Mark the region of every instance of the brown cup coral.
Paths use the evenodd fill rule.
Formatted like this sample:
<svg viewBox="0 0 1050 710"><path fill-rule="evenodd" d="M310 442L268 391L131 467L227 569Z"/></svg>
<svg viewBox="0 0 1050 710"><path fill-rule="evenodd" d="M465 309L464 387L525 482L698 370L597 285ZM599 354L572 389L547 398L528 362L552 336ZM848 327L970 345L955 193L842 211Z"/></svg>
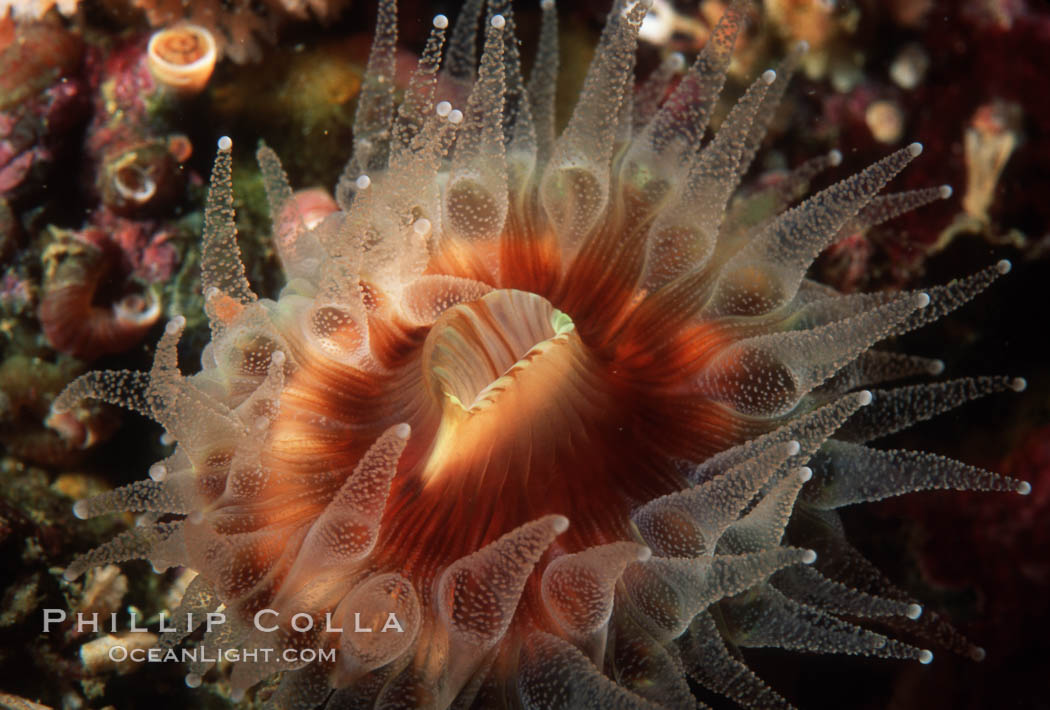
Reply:
<svg viewBox="0 0 1050 710"><path fill-rule="evenodd" d="M214 37L206 28L188 23L181 23L158 31L151 36L147 49L147 63L152 76L161 84L183 94L197 94L205 88L213 72L218 56L217 46Z"/></svg>
<svg viewBox="0 0 1050 710"><path fill-rule="evenodd" d="M734 3L672 93L633 90L633 55L646 3L615 3L568 126L555 135L556 15L548 0L532 79L524 82L508 3L467 2L443 64L446 20L439 16L402 103L394 103L396 5L384 0L356 120L354 152L336 192L340 209L308 224L272 150L259 150L287 284L275 300L258 298L248 285L236 245L229 138L221 139L207 206L202 265L212 337L197 375L183 376L176 360L184 317L168 322L151 373L96 372L75 381L54 404L60 412L85 396L119 403L157 419L178 446L144 481L75 504L80 518L129 509L145 512L142 525L70 564L66 577L114 560L145 556L159 569L181 564L198 571L161 646L181 642L208 611L223 609L229 624L204 633L202 648L255 651L231 670L235 698L274 673L284 672L274 707L696 708L688 677L751 708L788 705L745 666L738 649L764 646L930 661L933 652L859 626L863 617L916 621L920 605L852 557L836 509L930 487L1027 492L1027 484L938 456L872 448L867 442L978 396L1024 386L1022 380L979 378L870 391L866 386L940 371L940 362L871 349L877 341L928 323L968 299L1010 268L1006 262L929 292L844 295L805 277L817 254L847 233L938 197L940 189L877 195L922 149L915 143L791 209L755 223L754 205L787 206L783 184L760 192L746 210L732 202L799 56L759 76L707 143L701 142L744 17L743 3ZM186 682L197 685L210 664L192 663ZM825 156L787 180L797 182L832 159ZM479 24L485 39L479 65L473 61Z"/></svg>

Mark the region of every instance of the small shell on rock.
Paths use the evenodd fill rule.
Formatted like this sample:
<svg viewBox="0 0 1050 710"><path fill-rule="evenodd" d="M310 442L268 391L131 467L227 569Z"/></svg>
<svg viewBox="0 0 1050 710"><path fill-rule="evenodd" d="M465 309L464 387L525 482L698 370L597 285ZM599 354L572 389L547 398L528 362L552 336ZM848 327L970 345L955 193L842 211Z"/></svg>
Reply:
<svg viewBox="0 0 1050 710"><path fill-rule="evenodd" d="M218 55L216 43L211 33L203 27L188 23L181 23L157 32L150 39L147 50L147 62L151 73L158 82L182 94L195 94L204 89L212 74Z"/></svg>
<svg viewBox="0 0 1050 710"><path fill-rule="evenodd" d="M191 152L191 148L176 144L173 151L168 139L155 138L137 140L128 146L105 155L95 180L98 191L106 208L118 215L139 217L160 212L177 201L183 185L183 172L180 168L181 158Z"/></svg>

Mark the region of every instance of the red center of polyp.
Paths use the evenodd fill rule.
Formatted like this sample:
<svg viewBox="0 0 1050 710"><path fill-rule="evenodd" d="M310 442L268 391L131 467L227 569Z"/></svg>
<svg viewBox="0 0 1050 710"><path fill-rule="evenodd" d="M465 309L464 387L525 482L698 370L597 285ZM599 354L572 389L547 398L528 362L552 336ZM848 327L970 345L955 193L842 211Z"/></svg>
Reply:
<svg viewBox="0 0 1050 710"><path fill-rule="evenodd" d="M288 490L280 498L306 520L317 515L380 434L403 421L411 425L411 435L392 484L370 568L400 573L413 580L424 599L442 569L520 526L548 514L565 515L571 526L549 549L527 585L518 616L530 615L538 598L539 574L553 556L630 538L629 514L633 507L686 486L678 461L703 459L739 438L738 422L723 408L684 387L726 341L711 324L648 323L642 308L645 294L605 292L598 301L617 305L617 313L595 306L591 283L567 284L535 273L532 278L499 280L552 284L547 295L499 286L481 299L449 308L428 328L405 328L374 313L368 321L372 353L387 373L380 376L338 364L304 348L294 354L300 366L285 387L270 449L271 465L301 473L294 477L314 492ZM559 310L558 303L570 304L577 314Z"/></svg>

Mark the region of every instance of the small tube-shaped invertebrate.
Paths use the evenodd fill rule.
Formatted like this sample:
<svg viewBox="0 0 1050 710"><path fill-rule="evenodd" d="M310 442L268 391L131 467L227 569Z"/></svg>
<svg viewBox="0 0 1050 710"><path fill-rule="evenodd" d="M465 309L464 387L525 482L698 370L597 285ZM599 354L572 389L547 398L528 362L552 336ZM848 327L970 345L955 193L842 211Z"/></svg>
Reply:
<svg viewBox="0 0 1050 710"><path fill-rule="evenodd" d="M55 349L83 360L92 360L103 355L121 352L139 343L161 314L160 300L154 292L120 294L108 299L99 290L109 270L106 253L96 247L69 239L69 243L57 242L44 255L46 272L43 294L38 313L44 334Z"/></svg>

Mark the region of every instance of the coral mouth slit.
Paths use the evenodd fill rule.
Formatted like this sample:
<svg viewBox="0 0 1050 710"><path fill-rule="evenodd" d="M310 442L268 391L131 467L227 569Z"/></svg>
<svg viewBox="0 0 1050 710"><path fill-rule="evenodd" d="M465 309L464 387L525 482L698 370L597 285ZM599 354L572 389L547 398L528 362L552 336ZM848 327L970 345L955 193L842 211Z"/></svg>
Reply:
<svg viewBox="0 0 1050 710"><path fill-rule="evenodd" d="M869 442L978 397L1025 388L1022 378L982 377L882 388L894 380L940 374L943 362L876 350L876 342L940 318L1010 270L1007 262L925 292L844 295L805 277L812 260L839 236L945 196L943 188L880 194L888 182L922 151L915 143L789 209L815 171L841 161L836 152L802 166L779 187L738 192L803 47L755 81L708 141L703 135L746 13L746 2L732 3L694 64L671 63L635 93L633 53L647 3L615 3L567 128L554 132L557 19L553 2L545 2L535 69L527 83L522 75L509 3L467 1L446 45L447 18L438 17L401 103L394 102L396 5L383 0L355 123L354 151L332 198L313 190L294 193L273 151L258 150L286 285L275 299L259 298L247 282L237 248L231 182L231 139L221 138L206 208L201 280L212 337L196 375L182 375L176 353L185 318L169 321L150 372L94 372L75 380L54 403L59 412L88 396L117 403L158 420L177 448L141 482L76 503L78 518L126 510L143 512L141 525L75 560L65 571L70 581L94 565L134 558L197 571L160 646L180 644L207 612L223 608L230 623L203 634L204 649L331 649L333 657L288 656L234 664L228 678L235 698L281 673L272 708L695 708L697 685L751 708L790 706L743 662L740 649L758 647L932 661L932 652L869 629L857 620L877 618L976 658L980 650L866 564L842 536L837 509L919 490L948 488L1029 493L1029 484L928 453L877 449ZM197 686L212 668L190 663L186 683ZM473 62L477 34L485 41L479 64ZM273 628L259 628L259 613L273 616Z"/></svg>

